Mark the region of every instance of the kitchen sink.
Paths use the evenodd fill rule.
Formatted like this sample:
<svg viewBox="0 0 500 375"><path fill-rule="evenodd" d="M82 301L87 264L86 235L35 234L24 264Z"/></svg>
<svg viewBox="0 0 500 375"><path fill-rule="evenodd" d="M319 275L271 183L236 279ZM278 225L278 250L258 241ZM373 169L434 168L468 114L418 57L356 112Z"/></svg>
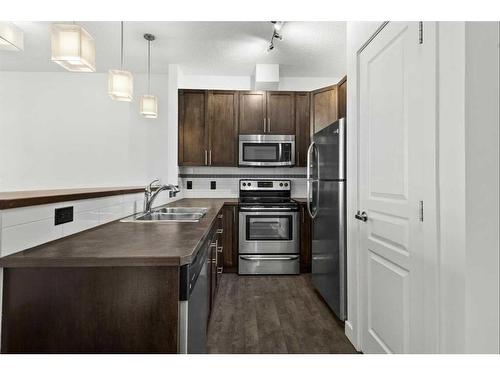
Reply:
<svg viewBox="0 0 500 375"><path fill-rule="evenodd" d="M154 210L149 213L140 213L121 220L123 222L186 222L198 222L206 213L208 209L199 207L166 207Z"/></svg>

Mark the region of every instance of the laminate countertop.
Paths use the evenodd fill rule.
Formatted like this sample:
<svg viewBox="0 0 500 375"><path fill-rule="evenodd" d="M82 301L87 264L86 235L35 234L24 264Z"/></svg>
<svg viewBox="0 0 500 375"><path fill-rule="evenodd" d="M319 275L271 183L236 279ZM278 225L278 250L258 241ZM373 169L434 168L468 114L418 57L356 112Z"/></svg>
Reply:
<svg viewBox="0 0 500 375"><path fill-rule="evenodd" d="M205 240L219 211L224 204L237 204L238 200L234 198L221 199L199 198L194 199L186 198L172 203L167 206L203 207L208 209L207 213L199 222L193 223L168 222L158 223L144 223L116 221L4 257L0 259L0 267L8 268L23 267L88 267L111 266L179 266L190 263Z"/></svg>

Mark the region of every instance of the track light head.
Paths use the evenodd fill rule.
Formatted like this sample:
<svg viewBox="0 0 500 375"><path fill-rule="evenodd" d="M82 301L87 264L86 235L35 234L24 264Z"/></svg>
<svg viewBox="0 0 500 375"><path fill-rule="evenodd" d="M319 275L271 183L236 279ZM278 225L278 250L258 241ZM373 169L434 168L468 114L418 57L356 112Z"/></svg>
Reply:
<svg viewBox="0 0 500 375"><path fill-rule="evenodd" d="M281 21L271 21L272 25L273 23L274 29L277 33L278 32L280 31L283 25L283 22Z"/></svg>

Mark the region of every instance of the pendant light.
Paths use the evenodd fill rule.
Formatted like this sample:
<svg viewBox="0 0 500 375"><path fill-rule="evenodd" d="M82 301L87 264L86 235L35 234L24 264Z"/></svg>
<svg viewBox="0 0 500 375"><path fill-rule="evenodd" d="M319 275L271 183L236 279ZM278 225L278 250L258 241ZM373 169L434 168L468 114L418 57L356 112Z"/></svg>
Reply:
<svg viewBox="0 0 500 375"><path fill-rule="evenodd" d="M151 42L155 40L155 36L151 34L144 34L144 38L148 41L148 95L141 95L140 106L140 112L143 117L148 118L158 118L157 97L151 94Z"/></svg>
<svg viewBox="0 0 500 375"><path fill-rule="evenodd" d="M120 70L109 70L108 79L108 93L113 100L122 101L126 101L130 102L133 98L133 78L132 74L128 71L123 70L124 55L123 46L123 20L121 23L121 65Z"/></svg>
<svg viewBox="0 0 500 375"><path fill-rule="evenodd" d="M81 26L74 24L53 24L51 28L51 48L52 46L51 60L69 71L76 72L95 72L95 44L94 40L88 32Z"/></svg>
<svg viewBox="0 0 500 375"><path fill-rule="evenodd" d="M0 22L0 50L18 51L22 51L24 47L23 40L23 32L17 27L14 24L5 22Z"/></svg>

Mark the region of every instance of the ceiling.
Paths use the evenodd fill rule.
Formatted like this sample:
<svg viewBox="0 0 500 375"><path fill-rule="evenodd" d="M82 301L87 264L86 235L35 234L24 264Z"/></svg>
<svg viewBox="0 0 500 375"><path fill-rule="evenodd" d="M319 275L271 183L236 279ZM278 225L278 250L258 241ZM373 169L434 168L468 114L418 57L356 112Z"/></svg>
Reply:
<svg viewBox="0 0 500 375"><path fill-rule="evenodd" d="M345 48L345 22L286 22L281 30L285 40L274 43L276 47L272 52L266 52L272 32L271 22L125 22L124 27L125 68L136 73L147 72L147 43L143 38L143 33L153 33L157 39L152 44L152 73L167 73L168 64L179 64L184 74L193 75L252 75L256 63L280 63L280 75L288 77L339 77L345 74L346 57ZM0 51L0 71L36 71L49 72L64 71L61 67L50 61L50 22L15 22L24 32L24 52ZM105 72L109 69L120 68L120 22L77 22L85 27L96 41L96 64L98 72Z"/></svg>

